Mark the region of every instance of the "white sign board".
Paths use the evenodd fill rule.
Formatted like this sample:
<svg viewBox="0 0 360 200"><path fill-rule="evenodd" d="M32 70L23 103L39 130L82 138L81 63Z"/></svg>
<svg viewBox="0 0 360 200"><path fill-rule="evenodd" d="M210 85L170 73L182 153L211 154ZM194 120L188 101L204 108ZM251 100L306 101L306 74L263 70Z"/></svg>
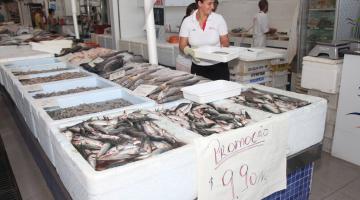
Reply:
<svg viewBox="0 0 360 200"><path fill-rule="evenodd" d="M198 194L199 200L254 200L261 199L275 192L286 188L286 166L287 130L288 132L287 119L278 116L277 118L255 124L223 134L213 135L196 141L198 164Z"/></svg>
<svg viewBox="0 0 360 200"><path fill-rule="evenodd" d="M360 139L360 77L359 79L360 69L359 65L360 61L360 55L345 55L342 73L338 105L335 128L334 139L332 150L332 155L340 158L360 166L360 157L358 152L360 151L360 147L359 143Z"/></svg>

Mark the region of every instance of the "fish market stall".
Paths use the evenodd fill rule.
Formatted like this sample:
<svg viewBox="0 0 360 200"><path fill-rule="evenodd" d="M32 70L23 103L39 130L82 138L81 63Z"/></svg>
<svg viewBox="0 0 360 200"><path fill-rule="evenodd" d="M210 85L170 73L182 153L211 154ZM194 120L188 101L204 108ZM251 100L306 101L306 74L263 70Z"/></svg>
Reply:
<svg viewBox="0 0 360 200"><path fill-rule="evenodd" d="M31 47L27 46L7 46L5 47L0 47L0 63L10 62L18 60L22 60L38 58L42 58L53 57L53 55L48 53L37 51L32 50ZM0 84L4 86L3 79L3 68L1 68L0 71Z"/></svg>
<svg viewBox="0 0 360 200"><path fill-rule="evenodd" d="M228 138L246 135L262 127L272 127L274 141L282 142L277 145L267 144L267 147L278 154L276 159L282 162L272 162L271 167L277 166L277 171L265 170L270 184L274 183L274 188L259 193L262 198L273 199L293 196L306 197L309 193L313 158L303 164L291 166L291 159L304 155L311 149L317 149L323 138L327 103L323 99L253 84L243 84L240 91L231 96L221 96L221 89L211 93L221 99L204 103L198 103L185 99L182 92L186 86L214 83L202 77L147 63L130 53L109 51L102 49L93 49L69 54L68 58L77 61L72 64L66 63L60 58L51 58L5 63L0 66L6 81L5 87L31 132L31 136L41 148L46 158L72 199L172 199L176 200L189 199L209 199L204 196L204 187L209 184L204 178L211 165L210 161L204 161L208 152L202 157L199 151L209 140L217 138L222 141ZM252 163L257 159L228 159L227 163L236 163L242 161ZM75 65L79 63L100 75L92 74ZM288 163L287 178L287 189L274 193L286 187L286 162ZM211 180L217 190L218 176ZM232 194L227 187L224 196ZM257 164L257 169L268 165ZM273 155L267 155L266 159L271 159ZM291 176L297 176L295 183Z"/></svg>

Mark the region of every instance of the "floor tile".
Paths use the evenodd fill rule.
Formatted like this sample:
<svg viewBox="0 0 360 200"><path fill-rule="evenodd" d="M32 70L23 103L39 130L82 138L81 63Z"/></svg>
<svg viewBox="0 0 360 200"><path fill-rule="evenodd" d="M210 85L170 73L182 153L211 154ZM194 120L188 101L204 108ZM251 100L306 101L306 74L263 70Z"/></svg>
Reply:
<svg viewBox="0 0 360 200"><path fill-rule="evenodd" d="M359 196L358 198L352 198L352 197L347 195L347 194L341 192L337 192L332 195L328 197L323 199L324 200L359 200Z"/></svg>
<svg viewBox="0 0 360 200"><path fill-rule="evenodd" d="M351 197L355 199L360 199L360 178L356 179L355 181L351 182L346 186L339 191L343 193L344 193Z"/></svg>
<svg viewBox="0 0 360 200"><path fill-rule="evenodd" d="M321 160L321 161L316 163L316 166L314 170L313 181L328 187L334 190L334 191L339 189L343 187L348 183L355 180L358 177L360 177L360 170L356 166L346 162L329 156L329 154L325 154Z"/></svg>

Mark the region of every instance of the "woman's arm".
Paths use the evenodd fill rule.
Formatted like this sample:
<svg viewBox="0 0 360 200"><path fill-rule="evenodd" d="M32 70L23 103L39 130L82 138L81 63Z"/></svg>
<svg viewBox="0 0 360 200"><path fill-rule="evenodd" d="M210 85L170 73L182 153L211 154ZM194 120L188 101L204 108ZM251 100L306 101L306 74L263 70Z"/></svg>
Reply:
<svg viewBox="0 0 360 200"><path fill-rule="evenodd" d="M228 34L220 36L220 43L221 47L229 47L229 41Z"/></svg>
<svg viewBox="0 0 360 200"><path fill-rule="evenodd" d="M179 43L179 47L180 51L182 51L184 54L184 49L186 46L190 46L188 44L188 38L186 37L180 37Z"/></svg>

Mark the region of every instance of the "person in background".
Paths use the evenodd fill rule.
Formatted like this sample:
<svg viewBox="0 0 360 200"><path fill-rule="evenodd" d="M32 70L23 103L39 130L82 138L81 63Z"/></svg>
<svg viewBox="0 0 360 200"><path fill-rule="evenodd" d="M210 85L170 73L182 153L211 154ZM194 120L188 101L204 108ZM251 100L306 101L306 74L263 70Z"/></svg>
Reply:
<svg viewBox="0 0 360 200"><path fill-rule="evenodd" d="M53 9L49 9L48 12L49 14L47 22L48 27L48 31L51 32L58 33L58 21L55 16L55 10Z"/></svg>
<svg viewBox="0 0 360 200"><path fill-rule="evenodd" d="M181 51L180 53L176 59L176 70L184 71L190 73L191 71L191 66L192 64L191 57L184 55ZM192 3L187 6L186 13L181 22L181 26L185 18L193 14L193 12L197 9L197 5L196 3Z"/></svg>
<svg viewBox="0 0 360 200"><path fill-rule="evenodd" d="M34 17L35 25L35 29L44 29L44 26L43 13L41 9L37 9L35 14Z"/></svg>
<svg viewBox="0 0 360 200"><path fill-rule="evenodd" d="M222 16L213 12L214 6L214 0L195 0L198 8L193 14L185 18L180 29L180 35L179 48L184 54L192 57L191 73L195 74L214 80L229 80L229 73L228 64L206 60L201 60L195 57L194 47L195 48L206 46L223 47L229 47L229 42L227 24Z"/></svg>
<svg viewBox="0 0 360 200"><path fill-rule="evenodd" d="M254 47L265 47L266 45L266 34L274 34L276 31L276 29L272 28L269 27L269 22L267 13L268 11L268 4L267 0L260 0L258 4L260 11L255 15L254 20L253 26L254 32L253 39L254 37L253 46Z"/></svg>
<svg viewBox="0 0 360 200"><path fill-rule="evenodd" d="M5 22L5 17L2 12L3 10L1 6L0 7L0 23Z"/></svg>
<svg viewBox="0 0 360 200"><path fill-rule="evenodd" d="M217 8L219 4L219 1L218 0L214 0L214 7L213 12L216 12Z"/></svg>

